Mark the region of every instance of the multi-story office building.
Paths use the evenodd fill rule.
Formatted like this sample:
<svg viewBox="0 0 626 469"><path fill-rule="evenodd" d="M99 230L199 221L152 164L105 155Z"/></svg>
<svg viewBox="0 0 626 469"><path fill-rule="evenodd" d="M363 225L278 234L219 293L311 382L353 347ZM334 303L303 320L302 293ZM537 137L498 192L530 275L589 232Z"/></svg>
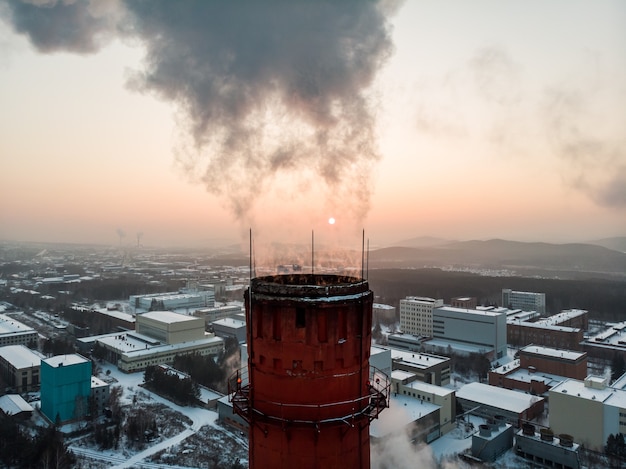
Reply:
<svg viewBox="0 0 626 469"><path fill-rule="evenodd" d="M433 309L439 307L443 306L443 300L424 297L418 297L410 296L401 300L399 305L400 311L400 328L405 333L414 335L431 337L433 334Z"/></svg>
<svg viewBox="0 0 626 469"><path fill-rule="evenodd" d="M493 359L499 359L507 354L507 326L505 309L487 308L479 310L443 306L433 309L433 340L430 345L434 347L438 344L448 343L453 349L453 343L466 344L477 351ZM425 343L425 347L429 348L429 344Z"/></svg>
<svg viewBox="0 0 626 469"><path fill-rule="evenodd" d="M545 297L545 293L525 292L508 289L502 289L502 306L511 309L520 309L523 311L535 311L542 315L546 313Z"/></svg>

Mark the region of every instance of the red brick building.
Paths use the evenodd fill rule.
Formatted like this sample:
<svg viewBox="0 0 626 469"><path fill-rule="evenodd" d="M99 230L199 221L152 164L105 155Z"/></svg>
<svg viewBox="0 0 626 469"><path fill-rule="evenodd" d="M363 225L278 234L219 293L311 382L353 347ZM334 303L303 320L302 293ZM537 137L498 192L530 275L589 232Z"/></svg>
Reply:
<svg viewBox="0 0 626 469"><path fill-rule="evenodd" d="M520 364L521 368L580 380L584 380L587 375L587 353L567 350L556 349L534 345L529 345L519 351Z"/></svg>
<svg viewBox="0 0 626 469"><path fill-rule="evenodd" d="M535 344L540 346L577 351L581 350L581 343L584 338L583 333L583 329L577 328L537 323L507 321L507 344L515 346L525 346L531 344Z"/></svg>

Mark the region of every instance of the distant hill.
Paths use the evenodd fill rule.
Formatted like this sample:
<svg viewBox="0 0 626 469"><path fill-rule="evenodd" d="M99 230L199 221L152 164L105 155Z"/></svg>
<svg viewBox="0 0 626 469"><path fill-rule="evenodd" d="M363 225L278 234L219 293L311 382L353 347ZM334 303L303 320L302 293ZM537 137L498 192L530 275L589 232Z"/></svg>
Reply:
<svg viewBox="0 0 626 469"><path fill-rule="evenodd" d="M389 247L431 247L440 246L451 243L456 242L450 240L439 238L427 236L422 236L392 243Z"/></svg>
<svg viewBox="0 0 626 469"><path fill-rule="evenodd" d="M609 238L606 238L598 240L589 241L588 244L591 244L601 246L618 251L626 253L626 237L613 237Z"/></svg>
<svg viewBox="0 0 626 469"><path fill-rule="evenodd" d="M539 275L548 270L554 275L561 273L571 273L606 274L626 278L626 253L591 244L567 244L529 243L495 239L486 241L451 242L443 245L430 247L394 247L379 249L369 253L369 268L419 268L427 266L445 266L466 267L478 269L507 269L525 273Z"/></svg>

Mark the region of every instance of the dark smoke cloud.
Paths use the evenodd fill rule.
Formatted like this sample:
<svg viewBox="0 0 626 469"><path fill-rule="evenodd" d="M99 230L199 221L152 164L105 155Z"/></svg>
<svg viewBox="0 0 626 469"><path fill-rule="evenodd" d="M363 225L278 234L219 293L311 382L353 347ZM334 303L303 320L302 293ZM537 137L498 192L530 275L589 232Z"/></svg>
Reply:
<svg viewBox="0 0 626 469"><path fill-rule="evenodd" d="M64 50L81 53L93 52L113 31L120 37L138 40L146 51L144 66L130 77L129 84L135 90L151 93L176 105L180 122L189 138L179 147L178 160L194 179L203 181L208 191L225 197L236 216L242 219L248 215L256 194L270 184L276 174L311 172L331 197L344 197L345 208L356 218L364 216L368 210L371 166L379 157L374 134L374 110L368 91L378 70L391 53L392 46L387 15L398 7L396 3L360 0L326 1L211 1L129 0L109 9L110 16L105 16L90 2L52 1L41 4L8 2L9 19L17 31L26 35L39 51L48 52Z"/></svg>
<svg viewBox="0 0 626 469"><path fill-rule="evenodd" d="M116 21L115 4L108 0L104 0L98 3L89 1L58 0L33 0L29 1L10 1L2 2L0 12L4 14L12 25L16 32L26 35L37 50L44 53L59 52L63 51L84 54L96 52L110 37Z"/></svg>

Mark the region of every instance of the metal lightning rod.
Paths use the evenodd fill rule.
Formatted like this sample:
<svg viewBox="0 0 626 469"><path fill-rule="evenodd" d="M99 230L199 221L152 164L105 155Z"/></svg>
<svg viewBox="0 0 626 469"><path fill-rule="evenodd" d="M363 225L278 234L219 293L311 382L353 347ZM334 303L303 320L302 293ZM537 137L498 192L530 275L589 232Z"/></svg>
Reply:
<svg viewBox="0 0 626 469"><path fill-rule="evenodd" d="M369 276L369 256L370 252L369 245L369 237L367 240L367 246L366 265L366 271L367 279Z"/></svg>
<svg viewBox="0 0 626 469"><path fill-rule="evenodd" d="M312 275L314 275L314 230L312 230L311 237L311 255Z"/></svg>
<svg viewBox="0 0 626 469"><path fill-rule="evenodd" d="M365 235L364 230L363 228L362 235L362 264L361 279L365 279L364 275L365 261Z"/></svg>

